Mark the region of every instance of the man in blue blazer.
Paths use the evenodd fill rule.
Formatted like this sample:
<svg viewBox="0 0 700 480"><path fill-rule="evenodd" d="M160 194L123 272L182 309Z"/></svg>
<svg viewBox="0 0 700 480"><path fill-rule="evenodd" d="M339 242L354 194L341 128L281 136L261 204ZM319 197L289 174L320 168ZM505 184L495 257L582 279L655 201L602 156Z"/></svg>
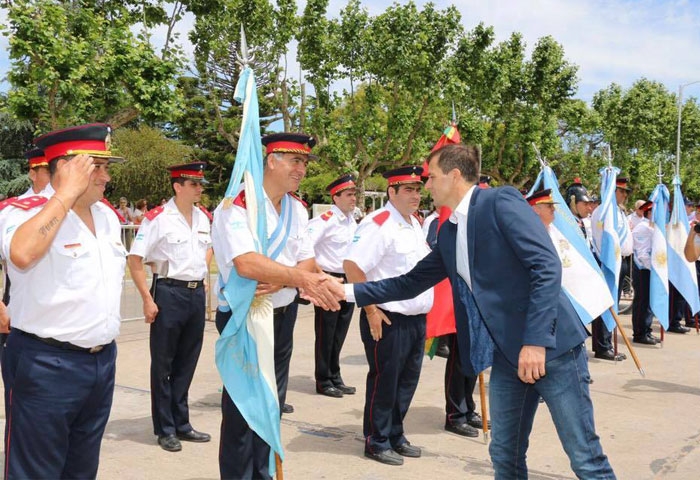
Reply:
<svg viewBox="0 0 700 480"><path fill-rule="evenodd" d="M560 439L576 475L581 478L611 479L616 478L595 431L589 388L590 378L584 344L587 334L570 302L561 289L561 264L545 227L516 189L507 187L484 190L476 188L480 169L479 148L463 145L449 145L431 154L429 161L429 179L426 186L436 204L450 207L454 214L440 229L437 247L407 274L385 280L345 286L348 301L355 300L358 306L410 298L449 276L452 284L458 341L464 373L474 375L491 366L490 398L493 426L490 453L497 479L527 478L526 454L529 436L540 397L547 403Z"/></svg>

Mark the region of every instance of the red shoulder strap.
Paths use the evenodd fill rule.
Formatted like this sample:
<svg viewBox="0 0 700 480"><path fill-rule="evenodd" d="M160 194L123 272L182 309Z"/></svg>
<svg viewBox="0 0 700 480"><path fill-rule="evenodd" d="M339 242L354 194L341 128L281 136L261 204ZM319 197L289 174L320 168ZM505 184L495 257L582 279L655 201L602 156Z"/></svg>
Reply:
<svg viewBox="0 0 700 480"><path fill-rule="evenodd" d="M0 202L0 211L2 210L13 203L13 202L17 200L18 197L10 197L12 198L4 199L6 200Z"/></svg>
<svg viewBox="0 0 700 480"><path fill-rule="evenodd" d="M211 213L205 207L201 205L198 205L199 209L206 215L210 222L214 221L213 220L213 217Z"/></svg>
<svg viewBox="0 0 700 480"><path fill-rule="evenodd" d="M332 210L328 210L321 215L322 220L326 221L330 219L333 215L333 211Z"/></svg>
<svg viewBox="0 0 700 480"><path fill-rule="evenodd" d="M108 200L108 199L103 197L100 201L111 209L115 214L120 222L121 223L126 223L126 220L120 212L116 209L113 206Z"/></svg>
<svg viewBox="0 0 700 480"><path fill-rule="evenodd" d="M150 221L151 221L155 218L161 213L163 212L164 208L165 207L161 205L150 210L143 216Z"/></svg>
<svg viewBox="0 0 700 480"><path fill-rule="evenodd" d="M24 210L28 210L43 205L48 202L48 198L44 196L40 195L36 195L19 199L20 198L14 198L10 204L13 206Z"/></svg>
<svg viewBox="0 0 700 480"><path fill-rule="evenodd" d="M241 190L241 191L236 197L233 202L233 204L242 208L245 209L247 208L245 190Z"/></svg>
<svg viewBox="0 0 700 480"><path fill-rule="evenodd" d="M388 211L384 211L372 217L372 220L380 226L390 217L390 212Z"/></svg>
<svg viewBox="0 0 700 480"><path fill-rule="evenodd" d="M291 192L289 192L289 195L293 198L302 203L302 205L306 208L309 206L299 197L293 193Z"/></svg>

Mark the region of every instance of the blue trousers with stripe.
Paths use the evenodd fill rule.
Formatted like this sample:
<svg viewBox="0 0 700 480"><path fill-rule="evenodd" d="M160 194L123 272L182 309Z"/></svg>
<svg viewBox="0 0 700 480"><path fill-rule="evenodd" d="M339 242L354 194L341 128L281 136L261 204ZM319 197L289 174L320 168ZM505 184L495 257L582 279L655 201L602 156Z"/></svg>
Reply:
<svg viewBox="0 0 700 480"><path fill-rule="evenodd" d="M58 348L44 343L13 330L9 335L3 355L2 373L5 390L6 427L5 432L5 479L79 479L96 478L98 467L101 442L112 404L115 374L116 346L114 342L95 354Z"/></svg>

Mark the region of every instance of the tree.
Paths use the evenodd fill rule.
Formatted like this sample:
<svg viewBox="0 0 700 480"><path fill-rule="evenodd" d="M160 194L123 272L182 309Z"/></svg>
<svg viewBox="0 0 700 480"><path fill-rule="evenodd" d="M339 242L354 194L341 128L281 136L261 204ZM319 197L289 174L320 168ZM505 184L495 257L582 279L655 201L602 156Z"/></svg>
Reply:
<svg viewBox="0 0 700 480"><path fill-rule="evenodd" d="M147 126L142 126L137 129L121 129L115 132L113 142L115 150L127 160L124 164L115 164L109 172L112 177L109 198L113 202L123 195L133 202L144 197L152 204L156 204L160 198L168 198L173 195L170 183L170 178L166 167L189 162L191 157L192 148L174 140L167 139L161 131ZM207 203L204 197L203 203Z"/></svg>
<svg viewBox="0 0 700 480"><path fill-rule="evenodd" d="M2 30L9 38L11 67L8 77L11 85L8 101L11 110L18 118L32 121L41 132L76 124L100 121L109 123L116 128L138 118L149 120L171 119L177 104L172 85L182 63L179 49L173 44L172 27L160 57L155 53L145 32L135 36L130 29L137 23L145 20L146 26L167 22L170 28L183 12L181 7L174 9L170 18L165 12L161 1L145 2L85 2L42 0L15 0L6 2L9 24Z"/></svg>

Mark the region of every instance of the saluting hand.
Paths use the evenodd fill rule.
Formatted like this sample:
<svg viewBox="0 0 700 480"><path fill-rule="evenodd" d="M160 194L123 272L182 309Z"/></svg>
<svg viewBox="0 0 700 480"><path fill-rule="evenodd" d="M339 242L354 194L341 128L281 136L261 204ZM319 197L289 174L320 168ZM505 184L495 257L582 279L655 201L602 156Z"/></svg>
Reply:
<svg viewBox="0 0 700 480"><path fill-rule="evenodd" d="M54 178L56 186L56 192L62 200L69 201L73 203L79 196L83 194L88 187L91 175L95 168L93 158L86 154L80 154L67 161L59 160Z"/></svg>

